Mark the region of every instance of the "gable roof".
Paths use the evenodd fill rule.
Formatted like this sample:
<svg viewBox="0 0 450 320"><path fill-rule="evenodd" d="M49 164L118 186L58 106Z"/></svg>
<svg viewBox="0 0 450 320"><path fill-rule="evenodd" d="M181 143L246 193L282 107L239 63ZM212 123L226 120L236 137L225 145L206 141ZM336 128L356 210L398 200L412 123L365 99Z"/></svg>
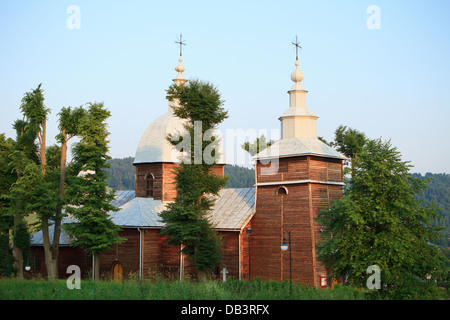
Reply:
<svg viewBox="0 0 450 320"><path fill-rule="evenodd" d="M215 197L215 205L208 217L215 229L225 231L238 231L242 230L252 217L254 212L256 188L227 188L220 191L218 196ZM169 202L165 202L151 198L140 198L135 196L135 191L116 191L116 198L111 203L120 209L119 211L110 213L111 220L116 224L124 228L151 228L160 229L165 226L161 221L159 215L166 207ZM43 235L41 230L31 237L31 246L39 246L43 244ZM63 230L61 230L60 243L61 246L69 246L72 242L71 237ZM65 217L62 223L73 223L77 221L69 217ZM53 239L54 225L49 226L50 239Z"/></svg>
<svg viewBox="0 0 450 320"><path fill-rule="evenodd" d="M242 230L249 221L253 215L255 206L256 188L227 188L220 191L212 211L209 217L209 219L215 229L224 230Z"/></svg>
<svg viewBox="0 0 450 320"><path fill-rule="evenodd" d="M211 212L208 217L214 228L220 230L224 230L235 231L240 230L247 224L254 212L255 198L255 188L228 188L220 190L219 195L215 197L215 204ZM126 228L138 227L143 228L163 228L164 226L160 219L159 215L166 207L168 203L150 198L140 198L136 197L120 207L118 212L113 212L110 214L112 221L116 224Z"/></svg>
<svg viewBox="0 0 450 320"><path fill-rule="evenodd" d="M152 198L144 198L136 197L119 207L119 211L110 213L111 220L117 225L127 228L134 227L139 227L160 228L164 225L160 222L159 213L165 209L167 203L160 200L156 200Z"/></svg>
<svg viewBox="0 0 450 320"><path fill-rule="evenodd" d="M306 155L311 155L341 159L346 160L347 158L343 155L317 138L298 138L294 137L292 138L285 138L276 142L253 157L253 159L266 159L288 157Z"/></svg>

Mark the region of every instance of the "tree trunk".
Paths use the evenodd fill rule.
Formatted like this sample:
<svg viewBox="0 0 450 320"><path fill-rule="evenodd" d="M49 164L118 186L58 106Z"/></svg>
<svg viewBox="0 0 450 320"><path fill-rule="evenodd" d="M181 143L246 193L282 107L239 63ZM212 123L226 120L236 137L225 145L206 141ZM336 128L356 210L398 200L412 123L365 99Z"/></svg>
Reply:
<svg viewBox="0 0 450 320"><path fill-rule="evenodd" d="M42 223L43 227L42 229L43 235L43 243L44 249L45 263L47 271L47 276L48 280L56 280L59 278L58 271L58 254L55 255L55 250L52 249L59 247L52 246L50 242L49 236L48 223L48 219L43 219ZM55 223L55 229L54 234L58 233L59 227L57 227ZM56 254L58 251L56 248ZM58 237L59 240L59 234Z"/></svg>
<svg viewBox="0 0 450 320"><path fill-rule="evenodd" d="M46 173L46 164L47 166L46 159L46 120L44 120L42 126L42 130L40 142L40 151L41 169L44 176Z"/></svg>
<svg viewBox="0 0 450 320"><path fill-rule="evenodd" d="M20 279L23 279L23 252L22 248L18 247L16 244L16 236L18 228L20 217L19 213L15 212L14 215L13 237L14 241L13 242L13 248L12 253L13 251L14 262L13 266L16 271L16 277Z"/></svg>
<svg viewBox="0 0 450 320"><path fill-rule="evenodd" d="M100 279L100 254L95 254L94 257L94 281L99 281Z"/></svg>
<svg viewBox="0 0 450 320"><path fill-rule="evenodd" d="M22 249L18 247L14 247L13 250L14 262L13 266L16 271L16 277L20 279L23 279L23 268L24 270L23 263L23 251Z"/></svg>

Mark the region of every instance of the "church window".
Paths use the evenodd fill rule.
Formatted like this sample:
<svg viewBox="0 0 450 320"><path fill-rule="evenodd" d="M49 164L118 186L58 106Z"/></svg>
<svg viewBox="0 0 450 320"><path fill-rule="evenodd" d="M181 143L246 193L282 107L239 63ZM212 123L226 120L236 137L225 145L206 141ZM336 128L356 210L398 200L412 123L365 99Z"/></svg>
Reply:
<svg viewBox="0 0 450 320"><path fill-rule="evenodd" d="M154 181L154 175L150 173L147 173L145 177L146 189L146 197L153 197Z"/></svg>
<svg viewBox="0 0 450 320"><path fill-rule="evenodd" d="M283 187L279 187L276 192L277 195L287 195L288 193L288 192L287 188Z"/></svg>

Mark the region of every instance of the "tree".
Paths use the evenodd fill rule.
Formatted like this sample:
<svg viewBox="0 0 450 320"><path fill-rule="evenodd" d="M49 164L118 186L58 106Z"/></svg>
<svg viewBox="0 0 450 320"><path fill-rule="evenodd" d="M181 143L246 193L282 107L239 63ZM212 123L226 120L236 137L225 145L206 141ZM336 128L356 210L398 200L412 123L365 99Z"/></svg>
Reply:
<svg viewBox="0 0 450 320"><path fill-rule="evenodd" d="M172 85L168 90L169 100L177 100L179 105L174 111L175 115L188 121L185 127L186 132L183 136L177 135L170 135L168 139L175 147L184 149L187 154L179 166L175 170L177 195L175 201L169 204L166 210L160 214L164 227L161 233L168 235L168 244L182 247L181 252L191 257L201 275L204 271L218 266L220 259L220 237L213 228L207 217L214 204L214 200L210 195L217 195L220 189L226 185L227 178L214 174L213 169L219 156L216 148L218 141L211 133L222 121L228 117L227 113L223 108L219 92L213 85L195 80L185 85Z"/></svg>
<svg viewBox="0 0 450 320"><path fill-rule="evenodd" d="M39 140L39 146L40 148L38 154L40 157L40 163L43 174L46 172L46 142L47 120L48 114L50 113L50 109L46 108L44 104L44 98L42 84L39 84L37 88L31 92L28 92L24 95L20 109L24 116L26 123L24 130L28 132L28 134L33 135Z"/></svg>
<svg viewBox="0 0 450 320"><path fill-rule="evenodd" d="M335 131L335 140L331 143L338 151L342 153L346 156L351 159L355 158L361 151L364 146L366 141L366 137L364 133L360 132L355 129L345 127L347 126L340 125Z"/></svg>
<svg viewBox="0 0 450 320"><path fill-rule="evenodd" d="M59 245L61 229L60 229L65 202L64 195L68 141L77 134L78 122L84 111L81 107L73 110L69 108L63 108L59 114L59 124L60 134L56 137L62 146L47 146L46 140L47 124L47 117L51 110L45 107L43 90L41 83L35 90L25 93L20 109L24 116L24 120L17 120L14 125L17 133L17 151L12 158L18 178L17 182L12 189L11 195L16 198L11 198L13 207L16 212L22 211L24 215L34 212L38 216L41 226L47 273L49 279L58 279L58 267ZM53 224L54 231L52 240L50 240L49 226ZM35 170L37 166L40 170L40 174ZM47 162L51 158L51 165ZM38 180L40 184L33 184Z"/></svg>
<svg viewBox="0 0 450 320"><path fill-rule="evenodd" d="M248 152L251 156L254 156L260 152L274 144L274 140L267 141L267 138L263 135L259 136L261 137L255 139L254 143L246 142L241 145L242 149L243 149Z"/></svg>
<svg viewBox="0 0 450 320"><path fill-rule="evenodd" d="M119 210L109 203L114 199L115 193L107 188L107 173L103 169L108 167L107 159L111 159L108 155L109 150L107 138L109 134L106 121L110 116L110 112L104 108L104 103L90 103L85 114L79 117L78 134L81 139L73 148L73 164L72 169L76 176L70 176L70 182L66 190L70 205L65 209L78 221L62 226L74 239L73 245L83 248L88 254L94 257L95 264L94 279L99 279L100 255L112 246L125 240L117 235L121 228L112 222L108 213Z"/></svg>
<svg viewBox="0 0 450 320"><path fill-rule="evenodd" d="M14 217L13 228L13 252L15 263L15 268L19 278L23 277L23 251L29 242L29 236L26 225L25 216L29 214L28 207L28 202L29 198L25 196L32 189L23 186L23 182L28 180L22 176L29 165L40 163L40 169L43 176L46 172L46 121L50 110L45 107L44 100L43 91L40 84L35 90L26 93L22 99L20 109L24 116L23 120L17 120L13 125L17 134L17 140L15 150L10 156L11 164L16 172L17 181L11 186L9 195L7 195L9 209ZM37 138L39 141L39 147L34 143Z"/></svg>
<svg viewBox="0 0 450 320"><path fill-rule="evenodd" d="M426 182L412 177L409 173L410 164L401 160L400 152L389 143L378 140L369 140L354 159L354 169L349 185L341 199L334 202L331 207L318 213L317 221L325 227L322 244L319 249L319 257L331 271L330 278L348 277L350 284L357 286L366 285L367 268L373 264L381 268L381 281L384 287L378 294L387 295L398 294L402 297L411 297L418 282L438 268L443 259L436 247L428 244L439 237L439 228L435 223L439 216L434 205L416 197L426 188Z"/></svg>
<svg viewBox="0 0 450 320"><path fill-rule="evenodd" d="M13 265L15 260L10 250L9 241L9 231L14 227L14 214L9 209L9 203L8 199L9 191L13 183L17 180L17 176L10 162L10 156L14 151L17 143L11 139L6 139L5 134L0 134L0 176L2 177L0 180L0 276L9 276L14 273L14 269Z"/></svg>

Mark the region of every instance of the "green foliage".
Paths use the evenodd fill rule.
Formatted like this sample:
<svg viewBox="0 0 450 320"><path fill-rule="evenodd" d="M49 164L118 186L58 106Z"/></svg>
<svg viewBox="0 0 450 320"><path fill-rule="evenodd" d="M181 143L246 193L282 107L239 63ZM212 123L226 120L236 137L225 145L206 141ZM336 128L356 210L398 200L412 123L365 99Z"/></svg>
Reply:
<svg viewBox="0 0 450 320"><path fill-rule="evenodd" d="M55 182L47 179L37 164L30 162L25 168L22 174L12 186L10 192L10 198L14 205L13 210L16 212L20 212L24 216L32 212L36 213L41 221L45 219L55 219L56 208L58 201Z"/></svg>
<svg viewBox="0 0 450 320"><path fill-rule="evenodd" d="M24 116L27 122L27 131L29 131L36 134L42 131L42 125L46 120L49 113L50 113L50 109L46 108L44 104L44 97L43 93L42 84L39 84L39 86L31 92L28 92L24 95L20 109Z"/></svg>
<svg viewBox="0 0 450 320"><path fill-rule="evenodd" d="M27 122L23 120L16 120L13 125L13 127L16 131L16 135L15 150L23 152L23 157L37 163L39 162L38 157L38 147L35 142L37 136L35 131L28 130Z"/></svg>
<svg viewBox="0 0 450 320"><path fill-rule="evenodd" d="M107 138L109 134L106 121L110 117L110 112L104 108L102 103L89 104L88 109L84 116L79 119L79 135L82 140L73 147L73 165L71 169L76 173L81 173L68 178L69 182L67 193L71 206L67 206L67 212L77 219L78 223L68 224L62 227L75 238L74 245L82 247L92 256L108 250L111 246L124 240L118 236L119 227L114 224L107 213L118 210L109 203L114 197L114 193L107 190L107 174L103 169L109 166L107 162L109 158L108 153L109 149Z"/></svg>
<svg viewBox="0 0 450 320"><path fill-rule="evenodd" d="M426 182L412 177L409 173L410 164L401 161L400 153L387 142L379 140L369 140L354 160L354 168L351 179L342 199L335 201L329 209L322 210L318 215L318 222L326 227L323 237L325 239L319 251L319 257L331 270L331 276L336 278L348 276L349 282L356 286L365 285L367 276L366 271L370 265L380 266L382 284L387 286L380 292L388 294L392 290L406 287L410 288L421 279L437 270L443 261L443 257L437 249L428 243L438 239L440 228L435 224L438 218L437 209L433 204L418 199L415 195L420 195L426 186Z"/></svg>
<svg viewBox="0 0 450 320"><path fill-rule="evenodd" d="M14 221L14 217L8 209L9 205L9 202L6 196L9 194L9 190L11 186L17 178L17 176L10 163L10 159L9 155L14 151L15 143L12 139L6 139L5 134L0 134L0 177L1 175L0 184L0 276L8 276L14 273L13 264L14 260L9 247L9 230L13 227Z"/></svg>
<svg viewBox="0 0 450 320"><path fill-rule="evenodd" d="M253 143L247 142L241 145L242 149L248 152L252 156L253 156L274 144L274 140L267 141L267 138L263 135L260 136L260 137L256 139Z"/></svg>
<svg viewBox="0 0 450 320"><path fill-rule="evenodd" d="M366 140L365 134L355 129L345 127L347 126L340 125L335 131L335 140L330 144L333 146L340 152L349 158L353 159L355 157L361 152L365 144Z"/></svg>
<svg viewBox="0 0 450 320"><path fill-rule="evenodd" d="M167 90L169 100L172 101L177 98L180 108L175 108L174 112L179 118L188 120L192 127L196 121L202 121L203 133L210 129L215 128L228 117L228 113L222 106L224 102L221 98L220 94L216 87L209 83L205 83L199 80L190 80L187 85L178 86L174 84Z"/></svg>
<svg viewBox="0 0 450 320"><path fill-rule="evenodd" d="M182 252L192 258L198 271L203 271L216 267L220 261L220 237L212 228L207 216L213 205L214 201L211 195L217 195L220 189L226 185L227 179L214 174L213 169L219 156L218 152L211 152L210 155L214 161L205 161L203 156L212 143L218 143L216 139L203 139L227 117L227 113L223 108L219 92L210 84L194 80L183 86L172 85L168 90L169 100L178 100L179 106L173 112L179 117L188 121L184 128L186 132L183 137L170 136L166 139L176 147L181 139L185 142L184 149L188 155L180 165L175 169L177 189L177 196L174 202L169 204L166 210L160 214L162 220L165 224L162 234L168 235L168 244L183 247ZM202 162L197 161L200 154Z"/></svg>
<svg viewBox="0 0 450 320"><path fill-rule="evenodd" d="M86 113L83 107L74 108L68 107L63 107L59 113L58 112L59 117L59 121L58 128L60 132L57 137L58 142L63 143L65 139L68 139L75 136L79 134L79 126L82 120ZM64 135L68 136L65 138Z"/></svg>
<svg viewBox="0 0 450 320"><path fill-rule="evenodd" d="M56 171L59 170L60 166L61 156L61 147L58 145L52 145L48 147L47 146L46 150L47 168L52 171Z"/></svg>

